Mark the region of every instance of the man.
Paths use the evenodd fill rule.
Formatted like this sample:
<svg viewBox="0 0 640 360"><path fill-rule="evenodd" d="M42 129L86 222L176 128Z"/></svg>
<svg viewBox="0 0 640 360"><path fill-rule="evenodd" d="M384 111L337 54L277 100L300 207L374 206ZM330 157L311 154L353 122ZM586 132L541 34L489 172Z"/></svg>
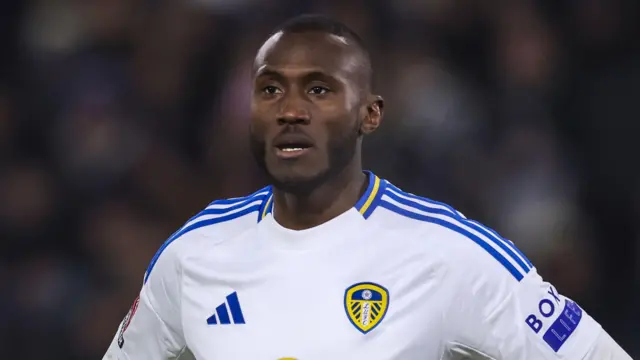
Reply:
<svg viewBox="0 0 640 360"><path fill-rule="evenodd" d="M170 237L153 258L144 277L143 288L105 355L105 359L170 359L186 355L200 360L353 359L407 360L466 359L630 359L626 354L584 310L541 279L532 264L512 243L446 205L407 193L371 173L363 172L361 161L361 139L378 128L383 114L383 98L371 94L371 68L368 54L358 36L342 24L317 16L303 16L286 23L263 44L255 59L252 110L251 147L258 163L270 177L272 185L246 197L213 202Z"/></svg>

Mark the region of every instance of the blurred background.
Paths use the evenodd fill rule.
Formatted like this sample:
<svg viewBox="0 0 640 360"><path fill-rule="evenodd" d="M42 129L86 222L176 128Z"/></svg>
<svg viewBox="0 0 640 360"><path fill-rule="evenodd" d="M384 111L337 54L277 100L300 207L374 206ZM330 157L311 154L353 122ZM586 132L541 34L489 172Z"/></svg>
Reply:
<svg viewBox="0 0 640 360"><path fill-rule="evenodd" d="M639 356L640 222L640 9L636 1L614 0L295 0L14 0L0 4L0 345L6 359L100 359L140 287L144 272L154 252L175 229L215 198L246 195L265 184L253 164L247 145L250 63L261 41L281 21L304 12L321 12L343 20L361 34L372 50L376 75L376 91L387 99L385 122L379 132L365 141L365 166L407 190L453 205L469 217L488 224L513 241L536 263L540 273L594 316L632 355Z"/></svg>

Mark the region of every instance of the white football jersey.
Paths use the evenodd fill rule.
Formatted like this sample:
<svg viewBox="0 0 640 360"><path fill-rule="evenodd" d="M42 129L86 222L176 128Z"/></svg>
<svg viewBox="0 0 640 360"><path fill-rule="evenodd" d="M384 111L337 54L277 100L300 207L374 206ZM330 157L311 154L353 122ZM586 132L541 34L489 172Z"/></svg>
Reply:
<svg viewBox="0 0 640 360"><path fill-rule="evenodd" d="M158 360L189 357L201 360L272 360L287 359L310 360L344 359L383 360L494 359L514 360L585 359L603 330L583 309L542 280L531 263L512 243L486 227L465 217L449 206L407 193L369 172L369 188L353 209L321 225L307 230L295 231L283 227L274 220L271 188L267 187L247 197L216 201L191 219L165 242L149 264L140 295L118 330L104 359Z"/></svg>

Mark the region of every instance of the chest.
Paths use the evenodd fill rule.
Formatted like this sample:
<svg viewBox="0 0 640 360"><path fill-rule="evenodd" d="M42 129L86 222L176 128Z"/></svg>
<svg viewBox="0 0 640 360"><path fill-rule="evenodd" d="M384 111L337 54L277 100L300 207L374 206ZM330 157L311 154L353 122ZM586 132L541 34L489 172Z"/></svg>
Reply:
<svg viewBox="0 0 640 360"><path fill-rule="evenodd" d="M439 284L445 278L436 263L419 262L411 256L391 255L382 251L371 252L364 248L357 247L348 251L307 252L261 256L250 255L243 258L229 256L226 262L222 253L217 259L195 259L184 270L181 315L184 334L188 346L198 360L260 360L297 359L301 360L326 359L376 359L385 360L438 359L445 334L442 330L446 326L443 314L449 305L449 299L439 291Z"/></svg>

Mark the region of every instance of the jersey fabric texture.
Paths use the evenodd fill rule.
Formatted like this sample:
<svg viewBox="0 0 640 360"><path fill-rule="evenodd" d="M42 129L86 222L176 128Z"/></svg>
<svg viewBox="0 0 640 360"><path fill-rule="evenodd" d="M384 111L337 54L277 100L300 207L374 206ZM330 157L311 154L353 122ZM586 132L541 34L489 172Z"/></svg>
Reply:
<svg viewBox="0 0 640 360"><path fill-rule="evenodd" d="M362 198L352 209L321 225L307 230L295 231L283 227L274 220L272 190L268 187L246 197L215 201L191 219L165 242L153 258L145 274L142 290L117 332L103 359L127 359L270 360L287 359L310 360L342 359L393 360L484 359L560 359L583 360L603 330L586 312L540 277L531 263L512 243L485 226L466 218L450 206L410 194L369 172L369 186Z"/></svg>

